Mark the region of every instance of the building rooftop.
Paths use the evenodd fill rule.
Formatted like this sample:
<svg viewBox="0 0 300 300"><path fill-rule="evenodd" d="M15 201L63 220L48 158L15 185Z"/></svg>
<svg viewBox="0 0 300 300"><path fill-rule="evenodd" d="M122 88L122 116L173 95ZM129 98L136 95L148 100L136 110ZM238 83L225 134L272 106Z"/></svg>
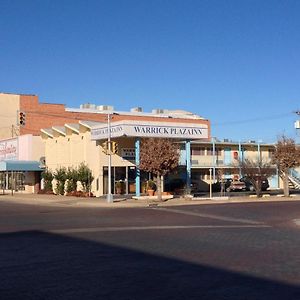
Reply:
<svg viewBox="0 0 300 300"><path fill-rule="evenodd" d="M173 118L194 119L198 119L207 120L200 116L188 111L182 110L157 109L154 109L150 112L144 112L141 107L135 107L128 111L121 111L115 110L113 106L107 105L97 105L88 103L80 105L80 108L71 108L67 107L65 111L72 112L87 113L110 114L114 114L134 116L148 116L166 118Z"/></svg>

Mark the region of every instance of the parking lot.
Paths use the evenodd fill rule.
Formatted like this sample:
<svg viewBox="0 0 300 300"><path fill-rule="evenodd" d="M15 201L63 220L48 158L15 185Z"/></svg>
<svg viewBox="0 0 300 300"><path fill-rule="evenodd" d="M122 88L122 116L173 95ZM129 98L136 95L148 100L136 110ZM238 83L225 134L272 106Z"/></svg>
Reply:
<svg viewBox="0 0 300 300"><path fill-rule="evenodd" d="M233 204L173 206L164 207L106 208L61 207L36 205L25 205L2 200L0 204L0 230L1 234L0 253L1 278L0 299L300 299L300 228L296 221L300 219L300 202L241 203Z"/></svg>

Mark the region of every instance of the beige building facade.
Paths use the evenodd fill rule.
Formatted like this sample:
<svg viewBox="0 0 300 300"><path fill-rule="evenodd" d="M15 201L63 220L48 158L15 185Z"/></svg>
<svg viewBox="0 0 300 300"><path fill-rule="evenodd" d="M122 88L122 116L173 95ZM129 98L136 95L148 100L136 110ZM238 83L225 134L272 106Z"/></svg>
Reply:
<svg viewBox="0 0 300 300"><path fill-rule="evenodd" d="M41 130L41 136L45 144L45 149L46 165L52 172L61 167L69 167L76 168L82 163L86 164L92 171L94 179L92 186L93 195L100 196L107 193L108 189L108 174L109 158L104 149L103 144L107 138L107 124L88 121L80 121L79 124L65 124L65 126L55 126ZM142 172L137 181L137 170L136 166L137 152L137 142L141 138L146 136L159 137L169 135L169 137L179 142L183 141L183 136L190 134L189 138L195 136L203 135L203 139L208 139L208 128L206 124L201 125L197 124L188 125L176 123L172 124L164 122L148 122L130 121L126 120L121 122L113 122L110 127L112 140L116 143L118 148L117 153L111 156L112 176L112 192L115 192L115 183L121 180L124 184L124 194L139 193L140 183L150 178L149 175Z"/></svg>
<svg viewBox="0 0 300 300"><path fill-rule="evenodd" d="M220 169L223 175L222 179L237 179L242 177L241 170L233 166L236 161L247 158L255 160L260 158L264 161L270 161L274 148L274 144L265 144L252 142L242 143L237 143L225 141L212 141L197 139L190 140L188 150L186 140L182 139L173 139L180 144L180 164L177 172L165 178L165 190L173 193L176 188L172 182L180 182L185 184L189 181L187 177L190 170L190 182L201 190L206 191L210 183L214 183L221 179L218 176ZM46 165L52 171L60 167L77 167L83 162L89 166L95 179L92 184L92 193L98 197L107 193L108 177L108 156L104 152L103 143L107 137L106 124L80 120L79 124L67 124L46 129L42 129L41 134L45 147ZM112 193L116 193L116 182L120 181L124 182L124 194L135 194L137 185L136 178L136 140L143 137L142 132L148 131L139 129L136 136L123 135L127 122L122 122L123 129L118 129L121 123L117 122L116 124L112 124L112 128L116 128L112 134L112 140L118 144L118 152L112 156ZM280 179L274 167L274 176L269 178L270 188L280 188ZM148 174L141 174L139 179L140 183L150 178ZM157 123L157 126L165 123Z"/></svg>
<svg viewBox="0 0 300 300"><path fill-rule="evenodd" d="M1 107L4 108L1 110L0 125L0 139L5 139L9 138L14 137L17 135L18 131L17 120L18 116L18 112L20 109L20 95L8 94L1 94L0 92Z"/></svg>

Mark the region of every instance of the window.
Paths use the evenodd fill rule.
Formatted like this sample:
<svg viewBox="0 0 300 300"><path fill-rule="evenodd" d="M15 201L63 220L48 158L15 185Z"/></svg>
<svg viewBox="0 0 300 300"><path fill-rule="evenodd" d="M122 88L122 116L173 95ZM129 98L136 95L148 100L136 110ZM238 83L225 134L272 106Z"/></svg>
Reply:
<svg viewBox="0 0 300 300"><path fill-rule="evenodd" d="M201 156L205 155L205 148L203 147L193 147L191 150L191 154L194 155L199 155L197 156L203 155Z"/></svg>
<svg viewBox="0 0 300 300"><path fill-rule="evenodd" d="M200 151L198 150L201 148L197 147L195 147L191 149L191 154L194 155L200 155Z"/></svg>
<svg viewBox="0 0 300 300"><path fill-rule="evenodd" d="M269 158L273 158L275 150L273 149L268 149L268 156Z"/></svg>
<svg viewBox="0 0 300 300"><path fill-rule="evenodd" d="M207 156L212 156L213 154L213 148L207 148Z"/></svg>
<svg viewBox="0 0 300 300"><path fill-rule="evenodd" d="M233 153L233 157L236 161L237 160L239 159L239 155L238 151L234 151Z"/></svg>

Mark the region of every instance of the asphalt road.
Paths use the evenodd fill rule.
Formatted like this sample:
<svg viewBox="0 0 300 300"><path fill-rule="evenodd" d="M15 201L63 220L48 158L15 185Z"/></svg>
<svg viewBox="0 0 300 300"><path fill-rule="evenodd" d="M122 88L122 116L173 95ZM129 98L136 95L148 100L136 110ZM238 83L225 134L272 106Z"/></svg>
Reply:
<svg viewBox="0 0 300 300"><path fill-rule="evenodd" d="M293 221L300 218L300 202L292 202L202 205L149 208L99 208L47 207L16 204L0 201L0 299L152 299L265 299L300 299L300 227Z"/></svg>
<svg viewBox="0 0 300 300"><path fill-rule="evenodd" d="M252 195L256 195L255 191L233 191L229 192L225 192L221 194L220 192L214 192L212 193L213 197L226 196L231 197L229 198L234 198ZM267 194L273 196L279 195L284 193L282 189L275 189L269 190L269 189L265 191L262 191L262 195ZM192 194L196 197L209 197L209 192L205 192L201 191L198 192L196 191ZM298 195L300 194L300 190L294 189L290 189L290 194L293 195Z"/></svg>

